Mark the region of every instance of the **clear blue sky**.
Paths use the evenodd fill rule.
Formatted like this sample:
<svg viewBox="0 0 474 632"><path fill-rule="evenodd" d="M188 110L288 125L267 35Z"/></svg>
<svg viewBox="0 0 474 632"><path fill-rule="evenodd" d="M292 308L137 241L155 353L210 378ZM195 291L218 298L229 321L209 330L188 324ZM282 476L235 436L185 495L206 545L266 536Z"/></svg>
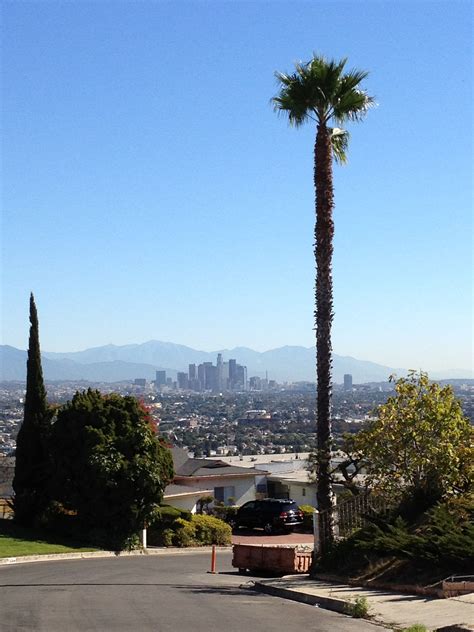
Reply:
<svg viewBox="0 0 474 632"><path fill-rule="evenodd" d="M277 93L274 70L290 71L295 61L308 59L313 51L337 58L347 55L350 65L371 71L364 85L380 104L360 125L351 125L349 165L336 168L334 285L335 293L334 352L399 367L434 369L469 368L472 354L472 2L271 1L117 2L3 2L3 180L2 342L25 349L28 335L28 295L33 289L39 310L42 348L51 351L77 350L109 343L122 344L157 338L208 350L243 345L262 350L282 345L313 345L313 253L312 125L295 131L273 113L269 100Z"/></svg>

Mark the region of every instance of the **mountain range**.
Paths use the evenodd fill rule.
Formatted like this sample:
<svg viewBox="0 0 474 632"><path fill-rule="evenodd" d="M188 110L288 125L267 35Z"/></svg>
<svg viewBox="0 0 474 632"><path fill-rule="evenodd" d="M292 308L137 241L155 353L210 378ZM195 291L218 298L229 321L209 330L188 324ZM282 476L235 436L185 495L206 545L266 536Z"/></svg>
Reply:
<svg viewBox="0 0 474 632"><path fill-rule="evenodd" d="M43 371L46 381L86 380L93 382L105 382L128 381L137 378L155 379L155 370L166 370L169 377L175 378L177 370L187 372L189 364L198 364L211 361L215 364L218 353L222 353L224 361L234 357L239 364L247 366L248 376L257 375L263 377L268 373L268 378L278 382L315 381L315 351L313 347L286 346L262 352L243 347L207 352L174 343L153 340L140 344L132 344L120 346L108 345L75 352L42 352ZM333 354L333 377L335 383L342 383L344 373L352 374L354 383L377 382L386 381L391 373L395 373L399 376L406 374L406 369L394 368L371 362ZM0 381L25 381L27 352L8 345L0 345ZM434 378L471 378L468 371L448 371L429 374Z"/></svg>

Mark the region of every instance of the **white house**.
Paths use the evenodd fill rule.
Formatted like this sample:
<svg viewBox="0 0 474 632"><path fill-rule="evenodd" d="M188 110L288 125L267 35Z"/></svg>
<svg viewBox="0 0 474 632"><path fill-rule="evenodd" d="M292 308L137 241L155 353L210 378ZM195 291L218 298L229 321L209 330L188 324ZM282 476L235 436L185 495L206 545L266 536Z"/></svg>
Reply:
<svg viewBox="0 0 474 632"><path fill-rule="evenodd" d="M184 490L180 500L184 501L184 494L190 494L193 489L200 497L211 494L216 500L226 504L230 502L241 505L250 500L255 500L257 494L266 492L265 478L267 474L267 470L231 465L223 460L211 459L199 459L189 458L184 450L172 448L175 472L175 476L172 486L165 489L165 501L174 506L178 506L175 501L171 502L171 494L179 501L179 489Z"/></svg>

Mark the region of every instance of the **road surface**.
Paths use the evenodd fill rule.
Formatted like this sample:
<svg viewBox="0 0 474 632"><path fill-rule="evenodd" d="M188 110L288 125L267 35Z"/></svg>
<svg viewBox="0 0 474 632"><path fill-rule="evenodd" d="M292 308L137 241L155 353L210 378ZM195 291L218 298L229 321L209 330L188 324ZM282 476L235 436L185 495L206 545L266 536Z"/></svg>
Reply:
<svg viewBox="0 0 474 632"><path fill-rule="evenodd" d="M0 567L0 631L5 632L33 631L38 632L139 632L143 631L166 632L284 632L374 632L381 629L365 621L356 620L311 606L257 593L241 586L253 578L239 576L231 566L231 552L218 552L217 566L218 574L209 574L210 558L209 553L180 553L122 558L110 558L52 562L28 563Z"/></svg>

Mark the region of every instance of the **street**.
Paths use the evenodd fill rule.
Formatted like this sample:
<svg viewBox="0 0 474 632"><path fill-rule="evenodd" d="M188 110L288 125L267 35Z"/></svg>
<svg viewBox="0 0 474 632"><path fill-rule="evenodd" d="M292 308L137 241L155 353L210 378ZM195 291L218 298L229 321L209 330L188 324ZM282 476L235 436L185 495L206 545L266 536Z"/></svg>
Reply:
<svg viewBox="0 0 474 632"><path fill-rule="evenodd" d="M0 631L5 632L28 630L51 632L105 632L109 631L200 632L218 631L285 632L289 629L322 632L360 632L381 629L365 621L353 619L314 607L260 594L243 587L252 577L238 575L231 565L231 552L218 552L217 565L218 574L209 574L210 558L208 553L178 553L153 556L31 563L0 567Z"/></svg>

